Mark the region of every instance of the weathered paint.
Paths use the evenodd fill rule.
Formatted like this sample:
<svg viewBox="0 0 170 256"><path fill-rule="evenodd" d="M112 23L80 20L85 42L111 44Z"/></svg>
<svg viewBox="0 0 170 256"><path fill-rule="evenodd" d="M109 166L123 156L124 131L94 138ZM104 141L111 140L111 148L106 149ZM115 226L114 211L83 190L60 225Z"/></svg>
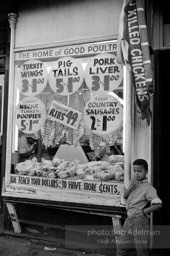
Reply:
<svg viewBox="0 0 170 256"><path fill-rule="evenodd" d="M109 0L105 1L101 0L88 0L84 1L49 1L48 7L44 0L40 2L27 3L26 8L24 1L20 3L19 9L19 13L16 31L16 35L15 48L40 45L60 43L65 44L76 41L80 43L83 40L87 42L90 40L98 40L113 39L117 36L119 20L119 16L123 0Z"/></svg>
<svg viewBox="0 0 170 256"><path fill-rule="evenodd" d="M17 214L14 206L12 203L6 203L7 208L9 213L9 215L11 219L12 224L15 232L17 233L21 233L21 229Z"/></svg>

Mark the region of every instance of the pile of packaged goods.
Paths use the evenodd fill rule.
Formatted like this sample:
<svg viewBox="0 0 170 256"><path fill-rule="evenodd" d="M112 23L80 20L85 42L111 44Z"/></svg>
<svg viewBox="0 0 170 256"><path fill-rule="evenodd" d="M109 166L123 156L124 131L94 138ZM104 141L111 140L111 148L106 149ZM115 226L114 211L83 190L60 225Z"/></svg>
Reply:
<svg viewBox="0 0 170 256"><path fill-rule="evenodd" d="M75 160L71 162L64 159L60 159L56 157L53 158L53 160L48 160L42 159L41 163L37 162L36 157L31 160L27 160L24 162L18 163L15 168L15 174L31 176L37 176L49 178L60 178L64 179L69 178L86 180L111 181L109 180L124 181L124 155L111 155L107 161L92 161L85 164L81 164L79 160Z"/></svg>

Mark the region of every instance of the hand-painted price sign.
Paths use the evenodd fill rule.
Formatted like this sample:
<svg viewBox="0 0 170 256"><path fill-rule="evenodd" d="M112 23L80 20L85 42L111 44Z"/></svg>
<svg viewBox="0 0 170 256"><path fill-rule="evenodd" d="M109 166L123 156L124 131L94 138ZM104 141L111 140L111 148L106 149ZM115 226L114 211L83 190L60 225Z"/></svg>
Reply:
<svg viewBox="0 0 170 256"><path fill-rule="evenodd" d="M57 94L65 96L73 94L74 92L78 90L81 85L83 81L83 70L81 65L78 61L73 58L69 57L66 57L59 59L51 69L49 73L49 83L52 90Z"/></svg>
<svg viewBox="0 0 170 256"><path fill-rule="evenodd" d="M36 60L31 60L22 64L17 74L16 79L17 86L21 93L27 96L34 96L41 93L43 91L47 84L47 70L45 66L42 61Z"/></svg>
<svg viewBox="0 0 170 256"><path fill-rule="evenodd" d="M123 69L121 65L117 63L116 56L115 54L103 53L93 57L86 67L85 72L85 79L86 83L89 88L89 89L93 91L93 93L100 93L104 92L105 93L110 92L116 89L117 89L121 82L123 77Z"/></svg>
<svg viewBox="0 0 170 256"><path fill-rule="evenodd" d="M45 107L42 101L37 98L33 97L26 97L20 101L16 108L16 115L15 113L16 119L16 123L18 127L18 129L24 132L25 133L32 133L36 132L41 129L45 121L46 113Z"/></svg>
<svg viewBox="0 0 170 256"><path fill-rule="evenodd" d="M90 131L96 134L101 135L107 134L112 132L118 129L122 122L123 118L123 111L121 103L114 97L106 94L97 94L97 95L91 98L86 104L84 110L84 120L87 127Z"/></svg>
<svg viewBox="0 0 170 256"><path fill-rule="evenodd" d="M52 101L47 115L48 117L49 118L60 123L69 127L73 129L77 129L77 128L82 117L82 113L74 109L67 106L56 101Z"/></svg>

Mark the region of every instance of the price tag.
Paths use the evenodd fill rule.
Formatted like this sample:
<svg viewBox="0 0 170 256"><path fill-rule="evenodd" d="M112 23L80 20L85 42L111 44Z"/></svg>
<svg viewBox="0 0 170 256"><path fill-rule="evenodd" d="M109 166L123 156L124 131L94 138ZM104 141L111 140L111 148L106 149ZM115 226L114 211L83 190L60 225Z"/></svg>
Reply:
<svg viewBox="0 0 170 256"><path fill-rule="evenodd" d="M69 57L66 57L59 59L55 64L50 70L49 75L49 83L52 90L57 94L65 96L70 95L77 91L81 85L83 81L83 70L81 65L78 61L73 58Z"/></svg>
<svg viewBox="0 0 170 256"><path fill-rule="evenodd" d="M46 114L46 110L44 105L42 101L35 97L27 97L23 99L22 99L16 107L16 115L15 113L16 119L16 123L18 127L18 129L24 132L29 134L34 133L40 130L42 127L45 121Z"/></svg>
<svg viewBox="0 0 170 256"><path fill-rule="evenodd" d="M85 72L85 79L86 83L89 88L89 89L93 91L93 93L105 93L113 91L118 88L118 87L122 81L123 75L123 67L119 64L117 62L116 56L115 54L103 53L93 57L86 67Z"/></svg>
<svg viewBox="0 0 170 256"><path fill-rule="evenodd" d="M36 60L31 60L22 64L18 72L17 73L16 81L19 91L23 94L27 96L34 96L41 93L44 89L46 87L47 81L47 70L45 66L42 61Z"/></svg>
<svg viewBox="0 0 170 256"><path fill-rule="evenodd" d="M122 122L123 118L123 111L121 103L114 97L106 94L97 94L97 95L91 98L86 104L84 110L83 117L86 125L89 130L94 133L100 135L104 135L112 132L118 129L120 126Z"/></svg>
<svg viewBox="0 0 170 256"><path fill-rule="evenodd" d="M77 110L74 109L67 106L56 101L52 101L47 115L48 117L49 118L60 123L69 127L73 129L77 129L77 128L82 117L82 113Z"/></svg>

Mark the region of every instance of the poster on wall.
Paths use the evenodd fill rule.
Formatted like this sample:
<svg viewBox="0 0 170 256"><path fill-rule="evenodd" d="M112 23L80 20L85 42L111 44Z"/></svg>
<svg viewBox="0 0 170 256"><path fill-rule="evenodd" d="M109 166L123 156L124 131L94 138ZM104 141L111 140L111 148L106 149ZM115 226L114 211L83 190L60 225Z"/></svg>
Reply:
<svg viewBox="0 0 170 256"><path fill-rule="evenodd" d="M82 113L79 111L75 109L69 107L65 105L54 100L51 104L49 109L47 115L48 118L54 121L56 121L73 129L77 129L78 126L80 121L82 118Z"/></svg>
<svg viewBox="0 0 170 256"><path fill-rule="evenodd" d="M80 63L75 59L71 57L64 57L55 62L55 65L50 69L49 76L49 84L51 88L55 93L63 96L67 96L72 94L77 91L80 87L83 81L83 69Z"/></svg>
<svg viewBox="0 0 170 256"><path fill-rule="evenodd" d="M35 97L26 97L20 101L16 107L16 111L15 115L16 119L16 123L18 127L18 129L25 133L32 134L30 133L34 133L40 130L42 127L45 121L46 115L46 110L44 105L42 101L39 99Z"/></svg>
<svg viewBox="0 0 170 256"><path fill-rule="evenodd" d="M29 60L21 65L18 72L17 71L16 82L17 86L20 92L26 96L34 96L39 94L46 88L48 76L46 66L41 61L37 60Z"/></svg>
<svg viewBox="0 0 170 256"><path fill-rule="evenodd" d="M123 109L121 104L118 99L117 99L113 96L106 94L97 94L91 98L86 104L84 110L83 116L85 124L90 131L98 135L103 135L108 134L118 129L122 123L123 119Z"/></svg>
<svg viewBox="0 0 170 256"><path fill-rule="evenodd" d="M119 64L117 62L116 56L115 54L103 53L93 57L86 67L85 72L85 79L86 83L90 90L94 93L100 93L105 92L103 93L111 92L118 88L122 81L123 77L123 67Z"/></svg>

